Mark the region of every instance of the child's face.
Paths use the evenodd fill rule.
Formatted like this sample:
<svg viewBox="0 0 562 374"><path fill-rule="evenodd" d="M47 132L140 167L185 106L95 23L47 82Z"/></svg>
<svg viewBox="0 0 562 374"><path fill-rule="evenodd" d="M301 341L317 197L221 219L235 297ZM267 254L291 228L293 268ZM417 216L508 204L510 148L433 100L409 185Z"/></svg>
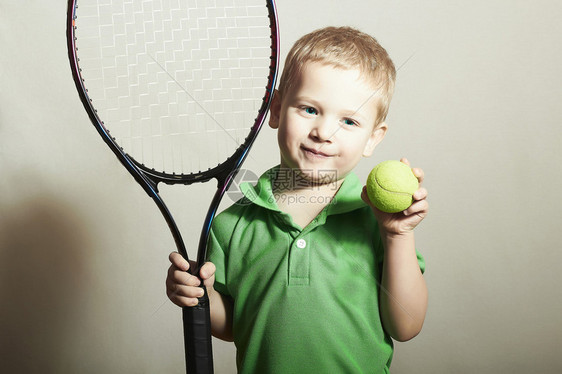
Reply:
<svg viewBox="0 0 562 374"><path fill-rule="evenodd" d="M314 62L305 65L297 83L282 97L276 96L272 104L270 122L270 127L278 129L278 140L281 156L281 168L297 169L309 180L316 183L330 175L342 180L358 163L363 156L370 156L376 146L384 137L386 130L386 124L382 123L375 127L377 112L375 88L363 80L359 70L346 70Z"/></svg>

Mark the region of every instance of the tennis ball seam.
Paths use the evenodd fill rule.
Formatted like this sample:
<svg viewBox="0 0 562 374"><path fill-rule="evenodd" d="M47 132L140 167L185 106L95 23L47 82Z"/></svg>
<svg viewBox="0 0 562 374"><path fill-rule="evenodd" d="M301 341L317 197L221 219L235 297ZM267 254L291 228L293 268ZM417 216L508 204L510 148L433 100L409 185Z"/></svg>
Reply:
<svg viewBox="0 0 562 374"><path fill-rule="evenodd" d="M403 195L412 196L413 194L413 193L398 191L389 190L384 187L379 183L378 176L379 175L375 174L375 181L378 186L383 190L386 192Z"/></svg>

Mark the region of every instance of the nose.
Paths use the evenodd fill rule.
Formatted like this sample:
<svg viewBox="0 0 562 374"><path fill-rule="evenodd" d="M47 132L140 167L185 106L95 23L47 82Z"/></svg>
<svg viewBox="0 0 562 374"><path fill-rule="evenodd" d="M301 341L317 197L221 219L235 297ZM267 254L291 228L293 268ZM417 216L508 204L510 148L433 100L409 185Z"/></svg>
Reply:
<svg viewBox="0 0 562 374"><path fill-rule="evenodd" d="M328 118L319 116L316 121L315 120L312 129L311 127L310 135L313 140L317 142L332 142L332 140L337 131L338 127L333 125L333 121L330 121Z"/></svg>

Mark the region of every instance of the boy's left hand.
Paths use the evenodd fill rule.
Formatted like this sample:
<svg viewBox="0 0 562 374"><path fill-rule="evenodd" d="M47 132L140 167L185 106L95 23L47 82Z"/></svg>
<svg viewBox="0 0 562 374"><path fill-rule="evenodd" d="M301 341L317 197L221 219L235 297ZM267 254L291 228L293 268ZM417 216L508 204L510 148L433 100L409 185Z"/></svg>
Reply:
<svg viewBox="0 0 562 374"><path fill-rule="evenodd" d="M388 235L400 235L412 232L417 225L424 219L428 212L427 190L421 186L424 178L424 173L422 169L416 168L412 168L413 173L419 181L420 187L413 195L413 202L411 206L402 212L394 213L386 213L379 210L371 203L366 191L366 187L363 187L361 197L372 209L378 221L380 228ZM400 161L410 166L409 161L403 157Z"/></svg>

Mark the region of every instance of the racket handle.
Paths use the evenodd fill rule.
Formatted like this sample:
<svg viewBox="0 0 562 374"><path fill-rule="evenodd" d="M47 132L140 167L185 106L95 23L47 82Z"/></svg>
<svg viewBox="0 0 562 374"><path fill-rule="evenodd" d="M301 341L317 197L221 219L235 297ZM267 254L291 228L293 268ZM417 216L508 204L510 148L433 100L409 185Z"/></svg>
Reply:
<svg viewBox="0 0 562 374"><path fill-rule="evenodd" d="M211 329L209 299L205 286L201 285L204 291L204 295L199 300L199 305L192 307L183 307L183 320L186 368L187 374L213 374L213 362Z"/></svg>

